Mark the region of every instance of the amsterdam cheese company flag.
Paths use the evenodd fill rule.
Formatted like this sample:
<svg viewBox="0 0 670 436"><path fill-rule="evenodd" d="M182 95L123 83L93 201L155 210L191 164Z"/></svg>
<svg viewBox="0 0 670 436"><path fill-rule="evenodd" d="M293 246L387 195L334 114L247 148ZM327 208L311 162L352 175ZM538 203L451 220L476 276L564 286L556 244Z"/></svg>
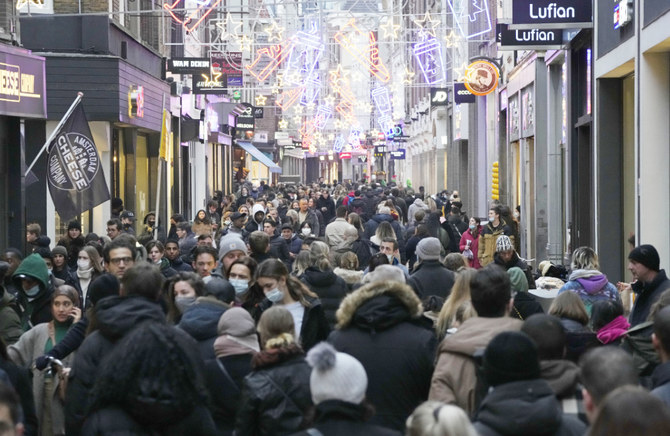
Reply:
<svg viewBox="0 0 670 436"><path fill-rule="evenodd" d="M82 105L78 103L48 147L48 160L47 174L49 189L54 205L62 220L66 221L110 199L110 195L106 182L100 160Z"/></svg>

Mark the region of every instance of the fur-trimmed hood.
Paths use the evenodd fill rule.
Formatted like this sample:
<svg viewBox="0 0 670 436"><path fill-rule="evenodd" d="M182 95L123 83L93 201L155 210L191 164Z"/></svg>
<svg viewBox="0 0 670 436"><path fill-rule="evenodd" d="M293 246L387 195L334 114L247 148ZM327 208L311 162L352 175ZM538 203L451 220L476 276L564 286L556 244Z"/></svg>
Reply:
<svg viewBox="0 0 670 436"><path fill-rule="evenodd" d="M343 329L353 324L361 328L372 330L381 330L411 319L420 317L423 313L423 307L418 297L408 285L394 281L382 281L368 284L360 288L343 299L336 313L338 329Z"/></svg>
<svg viewBox="0 0 670 436"><path fill-rule="evenodd" d="M351 285L356 284L361 282L363 278L364 272L359 270L350 270L338 267L332 271L337 275L343 278L347 284Z"/></svg>

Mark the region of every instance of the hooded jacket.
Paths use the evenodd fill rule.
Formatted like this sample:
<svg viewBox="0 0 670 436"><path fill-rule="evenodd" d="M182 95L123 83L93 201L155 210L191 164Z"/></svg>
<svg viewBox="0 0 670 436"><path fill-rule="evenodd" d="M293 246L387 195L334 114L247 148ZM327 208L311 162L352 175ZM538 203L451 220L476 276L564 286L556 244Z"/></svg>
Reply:
<svg viewBox="0 0 670 436"><path fill-rule="evenodd" d="M21 317L22 330L26 331L35 325L42 323L51 321L52 315L50 304L51 296L53 289L50 284L48 270L44 261L39 254L32 254L23 260L13 275L13 280L16 287L19 291L17 300ZM27 276L32 278L37 281L40 288L40 291L36 297L28 297L22 287L21 276Z"/></svg>
<svg viewBox="0 0 670 436"><path fill-rule="evenodd" d="M99 366L104 358L111 352L117 342L138 325L146 321L165 323L165 315L159 304L138 296L103 297L96 305L96 318L98 325L98 330L87 336L78 351L70 375L66 399L66 435L76 435L80 434L82 424L87 412L89 395L97 377Z"/></svg>
<svg viewBox="0 0 670 436"><path fill-rule="evenodd" d="M194 305L189 307L182 316L180 321L178 327L187 333L198 342L200 352L204 360L215 358L213 348L213 344L217 336L217 326L222 314L230 307L226 304L212 296L198 297Z"/></svg>
<svg viewBox="0 0 670 436"><path fill-rule="evenodd" d="M329 340L337 350L351 355L360 361L368 373L368 386L366 398L375 405L377 414L368 422L402 431L406 419L418 405L427 399L435 354L436 338L434 332L419 326L423 310L420 300L408 285L392 281L368 283L345 298L337 312L338 330L332 333Z"/></svg>
<svg viewBox="0 0 670 436"><path fill-rule="evenodd" d="M263 221L265 217L265 210L262 204L256 203L252 208L251 215L248 219L245 229L250 233L254 231L263 231ZM255 218L256 214L260 212L264 213L259 223Z"/></svg>
<svg viewBox="0 0 670 436"><path fill-rule="evenodd" d="M503 384L496 387L485 397L476 416L474 425L480 436L554 436L583 435L586 429L586 425L574 419L570 419L563 416L558 402L547 382L541 379L525 380Z"/></svg>
<svg viewBox="0 0 670 436"><path fill-rule="evenodd" d="M409 206L407 214L408 215L407 220L408 226L414 225L415 221L415 214L420 208L427 212L431 209L419 198L416 198L413 203Z"/></svg>
<svg viewBox="0 0 670 436"><path fill-rule="evenodd" d="M337 436L341 435L354 436L400 436L400 433L387 428L370 424L365 421L365 406L337 400L328 400L320 403L316 406L316 413L315 422L312 428L316 429L324 436ZM313 434L308 430L292 435L294 436L313 436Z"/></svg>
<svg viewBox="0 0 670 436"><path fill-rule="evenodd" d="M620 296L615 286L609 282L606 276L599 271L595 270L589 270L577 269L571 273L568 281L558 291L559 294L568 290L572 291L578 294L586 306L587 311L590 315L593 303L597 301L607 300L620 301Z"/></svg>
<svg viewBox="0 0 670 436"><path fill-rule="evenodd" d="M325 315L331 329L333 328L336 322L336 318L335 314L342 300L348 292L349 289L345 281L331 270L322 271L314 267L309 267L300 279L312 292L316 293L321 301Z"/></svg>
<svg viewBox="0 0 670 436"><path fill-rule="evenodd" d="M401 227L398 221L393 219L392 215L388 214L376 214L371 217L365 224L364 229L364 233L363 238L370 240L374 236L377 229L382 222L388 222L392 227L395 233L397 241L404 241Z"/></svg>
<svg viewBox="0 0 670 436"><path fill-rule="evenodd" d="M16 304L16 298L3 287L0 285L1 298L0 299L0 336L6 345L11 345L18 341L23 332L21 326L21 322Z"/></svg>
<svg viewBox="0 0 670 436"><path fill-rule="evenodd" d="M520 330L522 324L520 320L507 317L491 318L475 317L467 320L460 326L455 334L447 336L440 345L438 352L438 359L431 382L429 399L457 405L471 416L475 410L476 367L473 358L475 352L486 348L491 339L501 332Z"/></svg>

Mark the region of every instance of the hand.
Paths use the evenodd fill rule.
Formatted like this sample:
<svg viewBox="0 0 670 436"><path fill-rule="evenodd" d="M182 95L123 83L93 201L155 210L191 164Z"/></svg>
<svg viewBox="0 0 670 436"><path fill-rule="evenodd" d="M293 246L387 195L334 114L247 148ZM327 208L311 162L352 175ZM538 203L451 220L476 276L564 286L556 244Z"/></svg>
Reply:
<svg viewBox="0 0 670 436"><path fill-rule="evenodd" d="M441 224L445 222L446 221L445 217L441 216L440 217L439 219Z"/></svg>
<svg viewBox="0 0 670 436"><path fill-rule="evenodd" d="M616 287L619 292L620 293L626 291L630 291L631 289L631 284L629 283L621 282L617 282Z"/></svg>
<svg viewBox="0 0 670 436"><path fill-rule="evenodd" d="M73 307L71 312L70 316L73 320L73 324L78 322L81 318L82 317L82 313L81 309L77 307Z"/></svg>

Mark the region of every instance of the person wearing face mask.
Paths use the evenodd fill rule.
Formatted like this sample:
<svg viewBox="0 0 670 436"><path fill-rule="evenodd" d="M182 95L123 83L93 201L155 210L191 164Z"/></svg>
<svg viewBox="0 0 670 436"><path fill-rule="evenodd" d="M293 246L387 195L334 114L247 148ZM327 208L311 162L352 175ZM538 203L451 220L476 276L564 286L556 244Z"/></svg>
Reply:
<svg viewBox="0 0 670 436"><path fill-rule="evenodd" d="M14 273L12 277L16 287L19 290L17 300L21 319L21 323L23 331L27 331L37 324L51 321L52 317L50 302L53 289L49 281L49 275L46 263L39 254L34 253L25 258Z"/></svg>
<svg viewBox="0 0 670 436"><path fill-rule="evenodd" d="M482 268L478 258L479 242L479 234L481 230L478 219L472 216L469 221L469 226L467 231L463 232L459 244L459 248L460 252L467 257L470 263L470 267L477 269ZM469 253L466 251L469 250Z"/></svg>
<svg viewBox="0 0 670 436"><path fill-rule="evenodd" d="M245 300L250 288L256 284L252 282L258 263L254 259L248 256L243 256L234 261L228 268L226 272L226 277L234 289L235 291L235 305L241 305Z"/></svg>
<svg viewBox="0 0 670 436"><path fill-rule="evenodd" d="M67 282L75 287L79 294L84 309L88 308L90 303L88 289L89 285L98 277L103 274L102 262L98 252L93 246L86 246L78 252L77 269L72 275L72 279Z"/></svg>
<svg viewBox="0 0 670 436"><path fill-rule="evenodd" d="M155 212L151 211L145 215L143 222L143 227L142 232L137 238L139 243L146 246L148 242L149 242L155 238L162 243L165 244L167 238L164 230L161 226L157 224L157 220Z"/></svg>
<svg viewBox="0 0 670 436"><path fill-rule="evenodd" d="M282 306L289 310L294 320L296 336L300 345L307 350L319 342L325 340L330 332L330 328L326 319L324 309L317 295L308 289L306 285L295 277L289 274L288 270L282 262L276 259L269 259L259 265L255 274L255 280L261 293L255 294L250 293L246 306L254 319L259 319L262 313L271 306Z"/></svg>
<svg viewBox="0 0 670 436"><path fill-rule="evenodd" d="M311 225L308 221L304 221L300 226L298 234L298 237L302 239L303 241L307 239L308 238L314 238L316 237L312 230L312 226Z"/></svg>
<svg viewBox="0 0 670 436"><path fill-rule="evenodd" d="M167 319L170 324L178 324L184 312L194 304L197 298L205 294L205 285L201 278L194 273L186 272L181 272L174 275L167 283L167 298L168 308Z"/></svg>

